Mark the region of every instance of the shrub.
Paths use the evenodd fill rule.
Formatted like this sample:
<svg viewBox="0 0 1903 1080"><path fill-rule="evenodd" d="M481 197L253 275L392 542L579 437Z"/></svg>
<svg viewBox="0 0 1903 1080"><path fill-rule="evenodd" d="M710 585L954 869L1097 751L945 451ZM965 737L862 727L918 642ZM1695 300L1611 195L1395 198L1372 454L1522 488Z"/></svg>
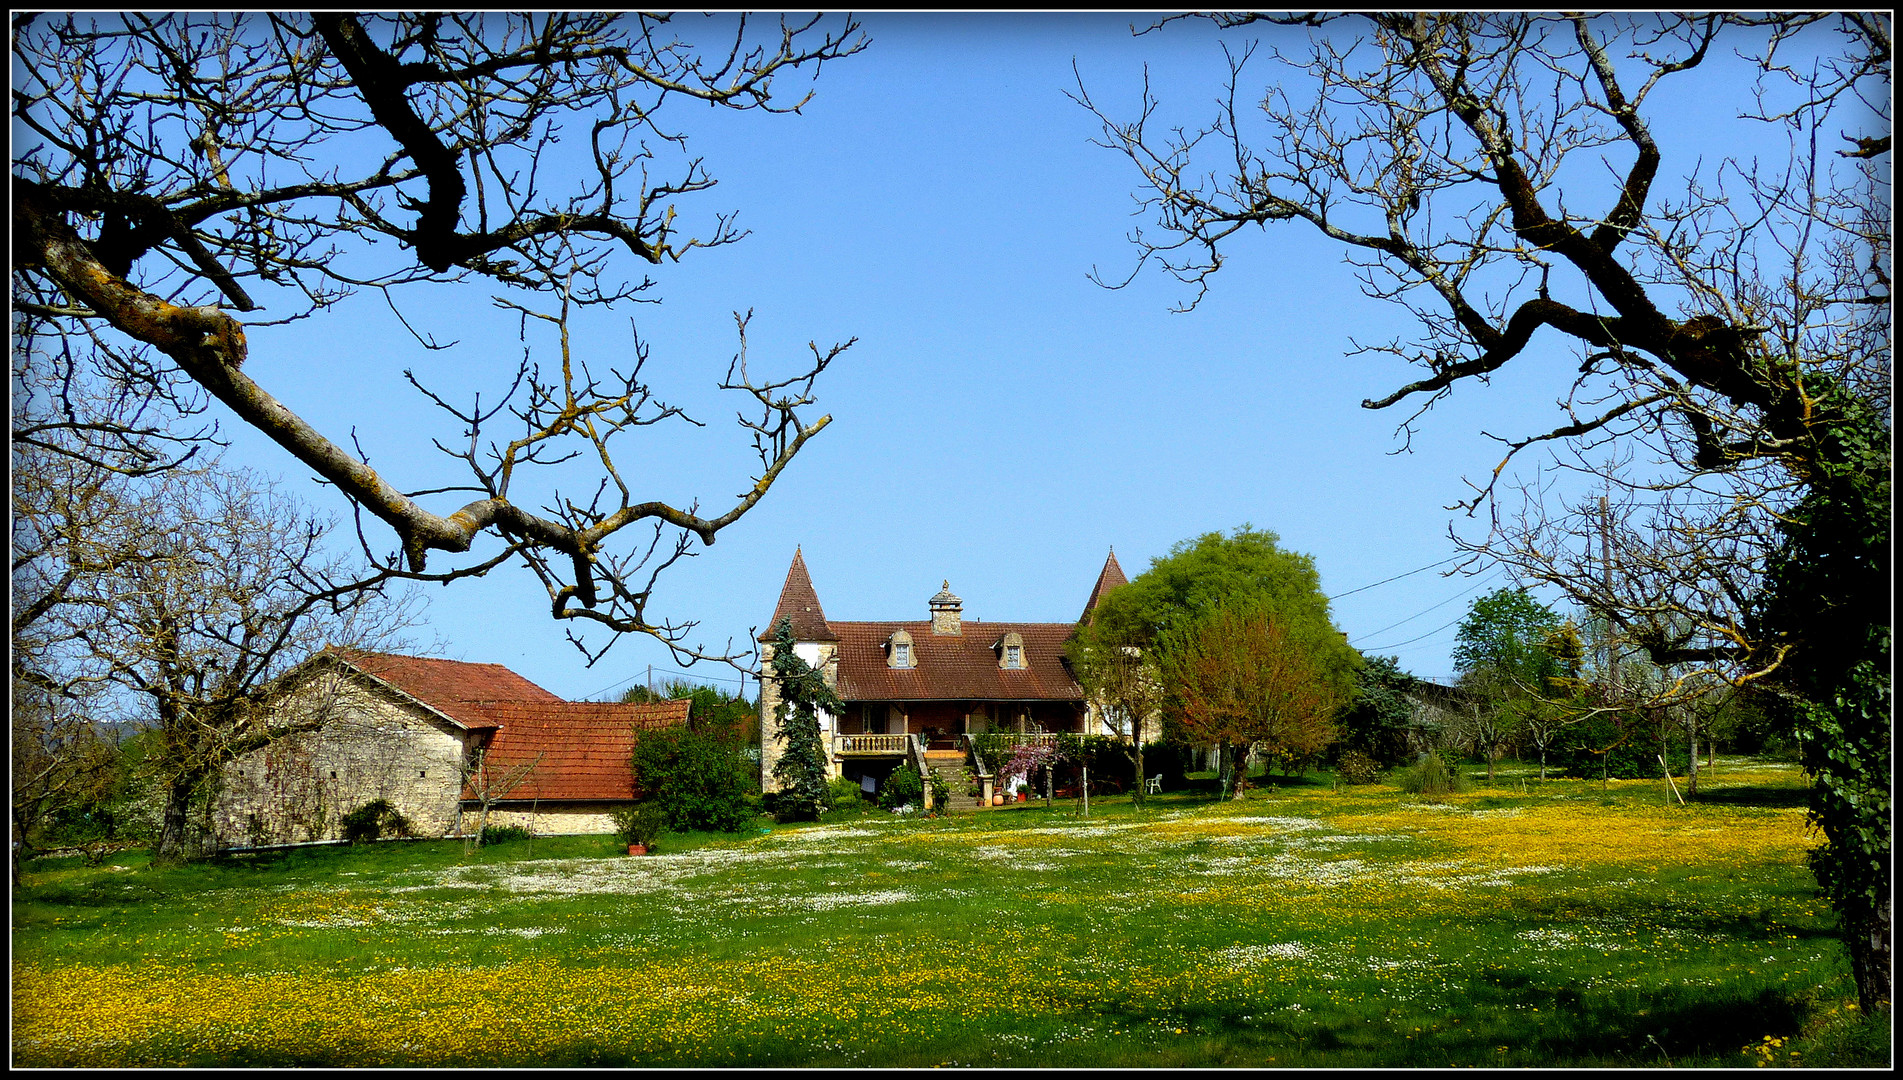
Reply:
<svg viewBox="0 0 1903 1080"><path fill-rule="evenodd" d="M667 827L667 814L661 807L652 802L643 802L630 807L619 808L610 813L619 838L626 844L653 847L661 834Z"/></svg>
<svg viewBox="0 0 1903 1080"><path fill-rule="evenodd" d="M1662 771L1657 757L1661 749L1656 732L1635 717L1601 714L1565 727L1551 754L1552 765L1562 775L1584 779L1659 779ZM1665 751L1674 773L1682 775L1687 769L1687 746L1684 740L1675 738L1666 743Z"/></svg>
<svg viewBox="0 0 1903 1080"><path fill-rule="evenodd" d="M924 781L917 769L908 763L895 769L880 791L879 805L884 809L890 810L907 805L922 809L924 788Z"/></svg>
<svg viewBox="0 0 1903 1080"><path fill-rule="evenodd" d="M1403 770L1398 778L1400 787L1406 792L1419 795L1431 800L1450 793L1467 791L1469 787L1469 781L1463 772L1448 765L1438 752L1423 753L1416 764Z"/></svg>
<svg viewBox="0 0 1903 1080"><path fill-rule="evenodd" d="M827 795L827 804L830 809L856 811L863 808L865 802L859 782L842 776L833 778L828 784Z"/></svg>
<svg viewBox="0 0 1903 1080"><path fill-rule="evenodd" d="M714 732L672 728L642 733L631 756L636 788L662 809L668 829L679 832L701 830L736 832L746 829L755 817L747 798L751 786L734 743Z"/></svg>
<svg viewBox="0 0 1903 1080"><path fill-rule="evenodd" d="M408 837L411 833L410 823L387 799L377 798L342 818L342 838L352 844L372 842L384 835Z"/></svg>
<svg viewBox="0 0 1903 1080"><path fill-rule="evenodd" d="M500 844L527 839L530 835L528 829L522 826L506 825L504 826L490 826L484 829L481 838L481 843L485 846Z"/></svg>
<svg viewBox="0 0 1903 1080"><path fill-rule="evenodd" d="M1336 774L1342 783L1353 785L1363 785L1372 784L1378 781L1380 772L1380 765L1372 756L1357 750L1348 750L1341 755L1336 766Z"/></svg>

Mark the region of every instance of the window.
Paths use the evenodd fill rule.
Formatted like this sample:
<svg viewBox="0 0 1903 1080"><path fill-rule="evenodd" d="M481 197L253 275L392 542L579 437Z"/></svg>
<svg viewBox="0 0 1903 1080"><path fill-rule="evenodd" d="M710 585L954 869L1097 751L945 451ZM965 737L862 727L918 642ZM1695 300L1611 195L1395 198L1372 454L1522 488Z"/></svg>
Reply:
<svg viewBox="0 0 1903 1080"><path fill-rule="evenodd" d="M1014 631L1008 631L1001 635L992 645L992 650L997 658L998 668L1005 670L1021 670L1025 668L1023 640L1020 634Z"/></svg>
<svg viewBox="0 0 1903 1080"><path fill-rule="evenodd" d="M896 670L915 667L915 655L912 650L913 640L909 632L901 629L894 632L884 643L888 667Z"/></svg>

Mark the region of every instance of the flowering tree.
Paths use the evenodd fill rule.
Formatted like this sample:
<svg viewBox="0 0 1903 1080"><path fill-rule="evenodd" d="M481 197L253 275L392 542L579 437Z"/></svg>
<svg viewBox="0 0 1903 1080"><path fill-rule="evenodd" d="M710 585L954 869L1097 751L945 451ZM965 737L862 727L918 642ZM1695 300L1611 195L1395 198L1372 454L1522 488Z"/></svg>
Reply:
<svg viewBox="0 0 1903 1080"><path fill-rule="evenodd" d="M1047 799L1051 788L1050 780L1054 767L1065 759L1064 750L1058 745L1020 743L1014 747L1010 755L999 769L998 778L1000 784L1008 785L1013 779L1028 779L1035 773L1042 770L1046 780Z"/></svg>
<svg viewBox="0 0 1903 1080"><path fill-rule="evenodd" d="M1199 741L1216 744L1221 749L1224 792L1232 798L1240 797L1239 761L1249 747L1258 743L1271 754L1298 758L1317 752L1334 739L1333 718L1341 695L1324 673L1313 646L1261 608L1219 608L1207 618L1169 636L1163 655L1164 677L1172 692L1177 718Z"/></svg>

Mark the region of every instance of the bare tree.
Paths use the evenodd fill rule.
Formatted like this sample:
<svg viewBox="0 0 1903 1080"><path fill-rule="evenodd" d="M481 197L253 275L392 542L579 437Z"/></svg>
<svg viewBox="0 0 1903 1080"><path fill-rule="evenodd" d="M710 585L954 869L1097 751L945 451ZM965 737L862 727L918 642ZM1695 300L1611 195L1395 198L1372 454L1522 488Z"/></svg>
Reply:
<svg viewBox="0 0 1903 1080"><path fill-rule="evenodd" d="M59 580L64 589L28 630L42 646L28 655L27 681L52 699L80 699L148 742L146 763L164 799L164 812L154 857L173 860L188 853L189 810L204 801L226 763L289 735L316 730L329 720L329 710L309 701L284 709L279 676L327 643L371 647L387 644L412 617L414 605L378 575L358 577L352 563L324 551L328 524L248 474L208 468L162 472L139 496L135 513L91 514L79 525L55 521L46 531L74 543L44 551L32 577ZM83 561L95 545L127 555L105 565ZM69 509L88 513L82 501Z"/></svg>
<svg viewBox="0 0 1903 1080"><path fill-rule="evenodd" d="M734 110L797 112L810 95L778 89L866 45L852 19L759 22L739 16L682 21L662 14L26 14L14 20L13 272L16 312L71 367L93 348L112 356L116 380L217 399L351 501L365 552L392 574L444 583L524 560L548 588L553 617L658 637L685 661L708 654L683 642L693 625L649 614L655 576L752 509L828 417L810 418L813 382L847 345L817 346L791 375L766 378L746 357L746 316L739 316L741 347L721 385L747 402L738 420L758 455L760 469L732 504L713 513L645 497L615 460L629 434L686 414L660 400L641 376L648 349L637 336L627 355L591 364L568 348L570 313L642 299L653 279L621 280L613 266L624 255L654 267L745 236L731 216L718 215L692 236L678 202L715 184L666 107L678 99ZM246 329L322 317L348 325L347 296L373 293L393 308L428 285L498 289L497 302L559 334L559 370L524 362L489 398L418 389L449 414L465 444L435 444L470 470L462 486L421 491L374 467L344 433L315 429L246 372ZM577 456L594 463L581 493L556 487L557 465ZM639 524L654 533L618 551L615 536ZM366 517L394 533L394 547L364 531ZM480 534L501 539L501 551L470 554ZM428 566L431 553L467 556L448 568ZM418 349L448 347L414 329Z"/></svg>
<svg viewBox="0 0 1903 1080"><path fill-rule="evenodd" d="M546 753L540 751L532 758L501 770L492 769L488 763L489 739L494 733L490 732L465 752L461 768L462 787L479 802L480 810L476 829L473 835L465 835L464 846L466 854L481 846L492 808L534 777Z"/></svg>
<svg viewBox="0 0 1903 1080"><path fill-rule="evenodd" d="M1459 509L1487 512L1484 538L1454 537L1474 555L1557 587L1674 675L1646 704L1665 706L1718 677L1786 700L1819 783L1813 809L1828 841L1818 872L1840 914L1865 1008L1889 999L1888 644L1890 409L1890 17L1880 13L1590 16L1522 15L1210 16L1220 25L1260 38L1230 50L1227 92L1208 126L1158 132L1147 89L1134 121L1113 120L1080 85L1076 97L1103 121L1104 143L1134 162L1159 231L1134 236L1140 255L1203 292L1243 228L1297 221L1342 247L1368 296L1403 307L1419 336L1354 347L1407 360L1425 373L1365 407L1414 406L1398 427L1405 444L1431 405L1555 344L1575 353L1579 371L1550 431L1502 436L1506 456ZM1737 62L1757 81L1737 138L1768 152L1696 163L1674 178L1651 122L1703 76ZM1571 496L1548 476L1527 486L1517 515L1495 499L1518 453L1550 448L1560 469L1588 480ZM1246 65L1264 51L1281 69L1260 94L1244 86ZM1597 504L1609 484L1620 512Z"/></svg>

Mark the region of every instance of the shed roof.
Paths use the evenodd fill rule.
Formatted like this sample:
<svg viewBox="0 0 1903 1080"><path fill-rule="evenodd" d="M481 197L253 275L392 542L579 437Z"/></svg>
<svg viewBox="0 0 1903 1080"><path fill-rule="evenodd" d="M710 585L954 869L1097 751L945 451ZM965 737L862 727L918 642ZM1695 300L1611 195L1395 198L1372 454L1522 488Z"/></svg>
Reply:
<svg viewBox="0 0 1903 1080"><path fill-rule="evenodd" d="M564 703L560 697L501 665L408 656L332 647L325 653L384 683L467 727L490 726L487 703L509 701Z"/></svg>
<svg viewBox="0 0 1903 1080"><path fill-rule="evenodd" d="M639 731L685 725L691 702L685 699L654 704L547 702L492 702L483 707L497 728L488 741L484 766L491 783L500 785L513 771L527 771L519 785L499 794L507 801L623 801L635 798L630 757ZM479 799L477 783L464 786L464 800Z"/></svg>

